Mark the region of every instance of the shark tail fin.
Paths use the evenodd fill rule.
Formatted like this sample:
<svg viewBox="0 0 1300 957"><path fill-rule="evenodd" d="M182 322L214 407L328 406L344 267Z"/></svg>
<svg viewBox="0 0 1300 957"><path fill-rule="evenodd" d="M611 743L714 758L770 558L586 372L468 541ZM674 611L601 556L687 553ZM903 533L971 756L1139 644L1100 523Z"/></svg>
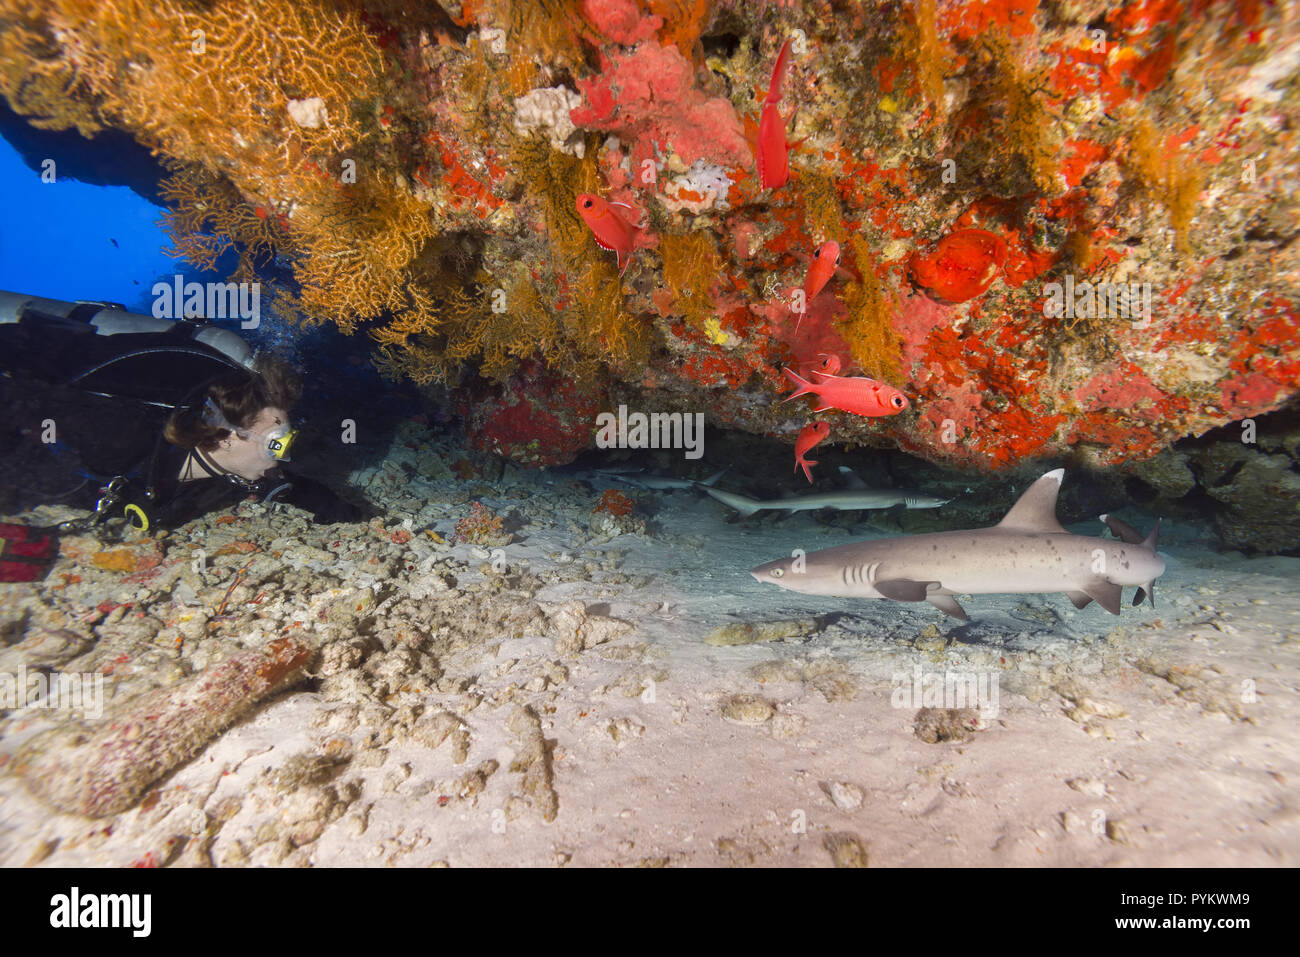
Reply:
<svg viewBox="0 0 1300 957"><path fill-rule="evenodd" d="M699 483L705 486L711 487L715 486L719 479L730 470L730 466L728 466Z"/></svg>
<svg viewBox="0 0 1300 957"><path fill-rule="evenodd" d="M1154 579L1138 589L1132 602L1135 606L1140 604L1145 595L1153 610L1155 608L1154 599ZM1153 551L1157 549L1158 535L1162 520L1158 519L1151 532L1141 544Z"/></svg>
<svg viewBox="0 0 1300 957"><path fill-rule="evenodd" d="M1117 517L1109 514L1103 514L1098 517L1116 537L1127 544L1141 544L1143 539L1142 535L1130 525Z"/></svg>
<svg viewBox="0 0 1300 957"><path fill-rule="evenodd" d="M742 495L713 488L697 481L696 487L700 488L716 500L735 510L745 517L749 517L761 509L762 503Z"/></svg>
<svg viewBox="0 0 1300 957"><path fill-rule="evenodd" d="M1150 534L1144 537L1132 526L1112 515L1103 514L1098 517L1111 531L1118 538L1128 544L1141 545L1152 550L1156 550L1160 525L1159 519Z"/></svg>

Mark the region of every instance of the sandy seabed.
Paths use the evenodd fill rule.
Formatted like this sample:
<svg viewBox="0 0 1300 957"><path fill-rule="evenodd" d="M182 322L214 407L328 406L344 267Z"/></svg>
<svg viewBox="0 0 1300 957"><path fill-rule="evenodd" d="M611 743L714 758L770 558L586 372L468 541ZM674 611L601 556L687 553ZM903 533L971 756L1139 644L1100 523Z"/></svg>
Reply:
<svg viewBox="0 0 1300 957"><path fill-rule="evenodd" d="M1295 865L1300 857L1300 560L1214 553L1203 529L1165 525L1156 607L1076 610L1062 594L962 598L972 622L961 624L927 605L812 598L756 583L747 572L756 562L887 533L862 522L854 530L807 515L733 523L722 505L691 492L629 492L640 507L625 518L591 510L606 482L585 476L510 471L492 486L454 480L400 440L382 464L352 477L387 514L368 525L313 526L301 512L245 504L155 540L103 547L88 536L65 539L60 561L43 584L2 586L0 668L105 675L103 716L36 707L0 712L0 863L7 865L547 866L768 865ZM503 516L514 540L496 548L451 540L474 500ZM997 687L996 703L914 700L936 672ZM262 657L292 641L312 654L272 675Z"/></svg>

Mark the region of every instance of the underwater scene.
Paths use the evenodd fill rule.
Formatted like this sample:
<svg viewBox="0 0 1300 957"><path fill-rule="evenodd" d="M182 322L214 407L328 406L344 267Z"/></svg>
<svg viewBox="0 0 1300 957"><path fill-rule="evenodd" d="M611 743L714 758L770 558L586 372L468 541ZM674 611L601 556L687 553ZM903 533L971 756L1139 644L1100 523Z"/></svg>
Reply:
<svg viewBox="0 0 1300 957"><path fill-rule="evenodd" d="M1295 0L227 0L0 0L0 865L8 867L1289 867L1300 861L1300 7Z"/></svg>

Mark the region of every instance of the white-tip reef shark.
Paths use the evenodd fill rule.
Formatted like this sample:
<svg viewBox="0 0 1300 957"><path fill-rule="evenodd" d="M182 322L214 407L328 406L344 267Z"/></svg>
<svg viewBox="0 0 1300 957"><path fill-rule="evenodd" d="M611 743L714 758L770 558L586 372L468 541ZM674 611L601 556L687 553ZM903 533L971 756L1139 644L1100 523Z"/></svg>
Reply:
<svg viewBox="0 0 1300 957"><path fill-rule="evenodd" d="M679 490L690 489L698 486L711 487L728 471L729 466L701 481L679 478L674 476L664 475L643 470L633 471L595 470L606 478L646 490Z"/></svg>
<svg viewBox="0 0 1300 957"><path fill-rule="evenodd" d="M1071 534L1056 519L1056 501L1065 470L1049 471L1032 484L997 525L981 529L918 534L854 543L761 564L750 570L756 580L806 594L915 602L926 601L955 618L969 619L953 596L963 594L1064 592L1080 610L1094 600L1112 614L1120 614L1122 586L1139 585L1134 605L1148 595L1154 608L1153 583L1165 570L1165 559L1156 552L1159 523L1146 540L1118 518L1101 516L1119 540Z"/></svg>
<svg viewBox="0 0 1300 957"><path fill-rule="evenodd" d="M820 509L832 509L844 511L882 509L900 505L910 508L934 508L946 504L949 500L910 490L869 488L847 467L839 467L850 487L842 490L784 497L779 499L761 500L715 488L700 486L709 495L747 517L761 510L783 510L789 512Z"/></svg>

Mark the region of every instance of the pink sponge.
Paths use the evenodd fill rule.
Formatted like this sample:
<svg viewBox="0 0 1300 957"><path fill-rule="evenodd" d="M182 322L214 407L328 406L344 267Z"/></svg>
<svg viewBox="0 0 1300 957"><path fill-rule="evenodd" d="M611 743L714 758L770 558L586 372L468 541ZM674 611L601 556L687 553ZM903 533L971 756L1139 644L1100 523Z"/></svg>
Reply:
<svg viewBox="0 0 1300 957"><path fill-rule="evenodd" d="M571 120L579 127L613 132L632 145L632 162L637 167L645 159L675 151L687 167L700 158L727 167L752 165L752 156L744 135L742 123L728 99L708 96L695 86L693 65L673 46L662 46L656 42L644 42L631 51L602 55L602 70L598 77L577 81L585 103L571 111Z"/></svg>
<svg viewBox="0 0 1300 957"><path fill-rule="evenodd" d="M619 44L632 45L651 38L663 24L662 18L655 15L643 15L634 0L584 0L582 7L583 15L594 28L608 39Z"/></svg>

